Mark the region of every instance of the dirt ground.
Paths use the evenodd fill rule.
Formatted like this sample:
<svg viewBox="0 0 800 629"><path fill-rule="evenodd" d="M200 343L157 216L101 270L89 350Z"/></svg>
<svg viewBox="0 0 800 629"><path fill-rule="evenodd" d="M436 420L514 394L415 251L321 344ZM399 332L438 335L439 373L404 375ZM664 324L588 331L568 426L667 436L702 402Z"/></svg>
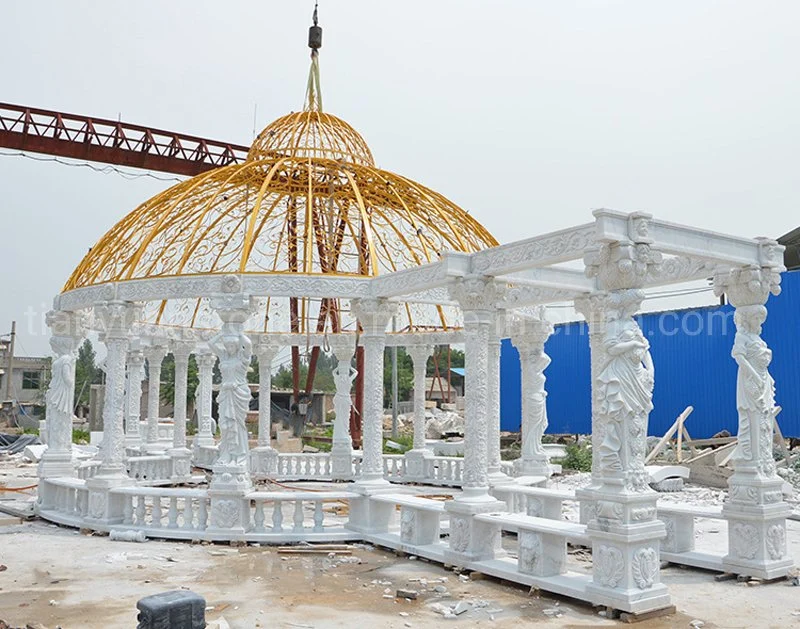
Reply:
<svg viewBox="0 0 800 629"><path fill-rule="evenodd" d="M281 555L274 548L225 546L151 541L142 544L110 541L107 537L88 536L39 521L0 527L0 563L8 567L0 573L0 618L15 627L37 622L50 629L92 629L129 628L135 626L137 600L148 595L182 587L206 597L209 624L223 616L232 629L249 629L261 627L314 628L352 627L364 621L375 627L429 627L449 623L464 626L510 627L537 621L553 627L604 627L617 625L583 603L543 594L530 596L526 589L488 579L466 582L435 564L405 558L360 544L347 564L323 555ZM752 587L734 582L715 583L712 573L669 567L662 574L678 609L677 615L640 623L641 628L689 627L692 620L704 620L706 627L786 627L800 622L800 590L782 582ZM435 603L451 604L460 600L470 603L468 612L448 621L435 611ZM398 587L420 591L418 599L409 601L394 598ZM800 531L793 525L793 549L796 554Z"/></svg>
<svg viewBox="0 0 800 629"><path fill-rule="evenodd" d="M549 627L609 627L619 625L584 603L541 593L530 595L528 589L489 579L467 581L435 564L401 557L367 545L355 545L352 558L337 559L322 555L284 555L269 547L241 547L153 541L138 544L112 541L107 537L89 536L39 520L17 524L0 516L0 619L13 627L36 623L48 629L129 629L136 626L136 602L144 596L187 587L206 598L209 629L214 629L222 617L232 629L283 627L290 629L352 628L363 622L379 628L433 627L451 623L460 627L516 627L521 623L540 623ZM800 625L800 589L785 581L753 586L735 581L715 582L713 573L670 566L661 571L678 612L671 616L638 623L642 629L689 627L693 620L703 621L705 628L767 628ZM724 553L728 540L723 522L697 519L696 528L697 549ZM36 483L34 464L0 464L0 484L10 487ZM688 486L683 493L661 496L666 501L716 503L724 499L721 492ZM800 558L800 522L789 520L787 546L796 561ZM570 570L591 571L591 555L579 549L570 556ZM32 491L23 493L0 492L0 502L17 505L34 499ZM452 619L445 619L436 606L450 606L464 600L468 611ZM399 588L419 591L417 600L396 599L395 594ZM565 477L555 481L565 488L580 486L586 479ZM516 552L514 537L503 540L508 552ZM565 517L576 520L577 514L567 510Z"/></svg>

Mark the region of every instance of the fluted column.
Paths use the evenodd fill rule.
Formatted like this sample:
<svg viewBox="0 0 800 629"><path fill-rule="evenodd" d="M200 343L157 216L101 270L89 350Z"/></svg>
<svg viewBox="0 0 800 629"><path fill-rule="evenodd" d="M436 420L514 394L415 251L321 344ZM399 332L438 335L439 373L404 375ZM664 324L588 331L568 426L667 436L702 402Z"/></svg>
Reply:
<svg viewBox="0 0 800 629"><path fill-rule="evenodd" d="M85 332L83 317L75 313L62 311L49 311L46 316L46 322L51 331L50 344L55 355L51 367L51 377L46 396L46 414L48 437L48 447L42 456L38 471L39 478L49 478L63 476L75 476L75 471L72 458L72 424L74 401L76 352Z"/></svg>
<svg viewBox="0 0 800 629"><path fill-rule="evenodd" d="M160 410L160 386L162 363L168 352L168 347L164 344L153 341L151 345L144 348L143 352L147 360L148 376L148 407L147 412L146 449L149 453L162 451L166 448L159 444L159 433L158 429Z"/></svg>
<svg viewBox="0 0 800 629"><path fill-rule="evenodd" d="M359 484L381 485L389 483L383 479L383 364L386 335L386 327L396 311L395 305L383 299L369 299L353 300L351 310L357 317L362 329L361 338L364 348L365 357L363 420L363 457L360 476L358 480Z"/></svg>
<svg viewBox="0 0 800 629"><path fill-rule="evenodd" d="M521 433L522 437L521 456L519 462L519 474L524 475L539 475L550 476L551 471L547 456L542 446L542 437L547 427L547 415L545 381L544 371L551 361L544 351L544 344L553 331L553 326L545 317L544 307L537 310L536 317L515 317L511 338L519 352L521 369L522 415Z"/></svg>
<svg viewBox="0 0 800 629"><path fill-rule="evenodd" d="M141 412L142 383L145 378L145 358L137 339L132 339L127 361L126 400L125 441L125 448L139 448L141 444L140 428Z"/></svg>
<svg viewBox="0 0 800 629"><path fill-rule="evenodd" d="M198 367L198 384L195 395L198 423L198 431L193 443L194 448L214 445L214 435L212 429L212 399L213 371L218 357L206 346L200 346L195 356Z"/></svg>
<svg viewBox="0 0 800 629"><path fill-rule="evenodd" d="M732 356L738 365L737 388L738 431L736 449L732 457L734 473L728 480L729 492L722 511L728 523L728 553L723 560L723 568L731 573L769 579L785 576L793 569L793 561L786 547L786 520L792 509L783 501L782 480L777 474L773 453L774 428L778 411L775 401L775 383L768 369L773 354L761 336L762 326L767 316L766 302L770 294L779 294L781 264L777 262L769 266L743 268L716 274L715 287L718 294L724 293L735 308L736 335L733 343ZM780 260L780 250L774 241L763 240L764 249L775 251L765 259Z"/></svg>
<svg viewBox="0 0 800 629"><path fill-rule="evenodd" d="M254 352L258 359L259 379L258 444L251 454L251 471L255 476L264 477L274 477L277 473L278 452L271 446L271 403L272 361L280 349L280 345L274 340L264 335L256 339Z"/></svg>

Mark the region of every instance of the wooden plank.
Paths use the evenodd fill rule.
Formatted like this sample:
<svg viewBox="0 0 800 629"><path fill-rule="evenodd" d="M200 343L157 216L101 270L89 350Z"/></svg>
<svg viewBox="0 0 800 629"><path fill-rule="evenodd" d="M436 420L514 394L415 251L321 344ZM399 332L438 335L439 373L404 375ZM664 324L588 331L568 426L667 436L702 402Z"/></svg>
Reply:
<svg viewBox="0 0 800 629"><path fill-rule="evenodd" d="M676 607L672 605L661 609L638 613L628 612L620 612L619 617L620 621L630 624L636 623L652 619L675 614L676 612Z"/></svg>
<svg viewBox="0 0 800 629"><path fill-rule="evenodd" d="M686 408L679 416L673 424L647 456L645 460L645 466L654 460L678 428L681 419L685 420L693 410L693 406L687 406Z"/></svg>

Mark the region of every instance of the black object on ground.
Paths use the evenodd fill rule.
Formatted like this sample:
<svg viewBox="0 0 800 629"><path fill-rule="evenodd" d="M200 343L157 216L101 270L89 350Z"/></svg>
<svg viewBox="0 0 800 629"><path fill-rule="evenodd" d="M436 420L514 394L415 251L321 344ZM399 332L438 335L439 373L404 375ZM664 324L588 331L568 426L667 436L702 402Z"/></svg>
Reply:
<svg viewBox="0 0 800 629"><path fill-rule="evenodd" d="M206 628L205 615L206 600L201 596L188 590L176 590L153 595L141 599L136 603L139 611L137 629L202 629Z"/></svg>

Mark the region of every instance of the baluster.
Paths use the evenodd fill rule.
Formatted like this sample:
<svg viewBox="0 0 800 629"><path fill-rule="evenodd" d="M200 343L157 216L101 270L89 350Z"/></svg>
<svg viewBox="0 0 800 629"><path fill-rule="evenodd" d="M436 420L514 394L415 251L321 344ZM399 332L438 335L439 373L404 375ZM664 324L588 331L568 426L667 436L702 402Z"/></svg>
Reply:
<svg viewBox="0 0 800 629"><path fill-rule="evenodd" d="M295 502L293 522L293 532L299 533L303 533L304 514L303 516L303 505L302 500L296 498Z"/></svg>
<svg viewBox="0 0 800 629"><path fill-rule="evenodd" d="M161 526L162 511L161 508L161 498L162 497L158 496L153 497L153 502L151 514L152 518L151 526L156 528L160 528Z"/></svg>
<svg viewBox="0 0 800 629"><path fill-rule="evenodd" d="M171 495L170 500L168 515L168 528L177 528L178 509L177 508L177 497Z"/></svg>
<svg viewBox="0 0 800 629"><path fill-rule="evenodd" d="M79 490L78 497L78 503L79 515L81 518L85 517L87 513L88 503L88 491L84 489Z"/></svg>
<svg viewBox="0 0 800 629"><path fill-rule="evenodd" d="M205 530L207 526L208 509L207 508L207 498L204 496L199 499L197 523L196 530Z"/></svg>
<svg viewBox="0 0 800 629"><path fill-rule="evenodd" d="M146 511L145 504L145 496L136 496L136 503L137 501L135 512L136 524L140 526L145 526L145 515Z"/></svg>
<svg viewBox="0 0 800 629"><path fill-rule="evenodd" d="M273 509L272 520L273 524L272 531L274 533L279 533L283 531L282 523L283 519L282 508L282 501L278 500L273 500Z"/></svg>
<svg viewBox="0 0 800 629"><path fill-rule="evenodd" d="M183 529L187 530L191 530L193 527L194 512L193 499L189 497L184 498L183 521Z"/></svg>
<svg viewBox="0 0 800 629"><path fill-rule="evenodd" d="M264 524L264 502L256 500L254 503L254 533L265 533Z"/></svg>
<svg viewBox="0 0 800 629"><path fill-rule="evenodd" d="M242 526L245 531L249 530L251 526L251 509L250 511L251 501L249 500L241 500L240 504L241 520Z"/></svg>
<svg viewBox="0 0 800 629"><path fill-rule="evenodd" d="M314 532L323 532L323 522L324 518L323 507L323 500L315 500L314 519Z"/></svg>
<svg viewBox="0 0 800 629"><path fill-rule="evenodd" d="M123 524L128 525L133 525L133 497L129 494L125 494L123 497L124 502L123 517Z"/></svg>

